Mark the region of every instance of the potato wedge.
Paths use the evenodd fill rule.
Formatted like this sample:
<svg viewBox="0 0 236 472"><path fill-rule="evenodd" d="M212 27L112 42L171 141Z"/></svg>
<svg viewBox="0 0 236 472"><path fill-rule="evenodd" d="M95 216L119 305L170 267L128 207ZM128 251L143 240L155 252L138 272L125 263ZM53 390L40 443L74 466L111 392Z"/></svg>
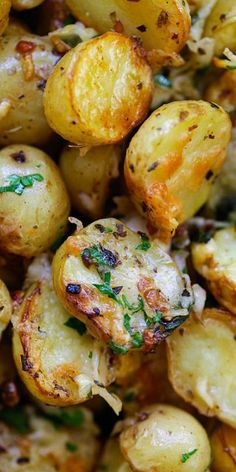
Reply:
<svg viewBox="0 0 236 472"><path fill-rule="evenodd" d="M102 217L105 211L105 205L110 193L110 187L113 179L117 178L119 174L119 162L121 159L121 150L120 146L110 145L93 147L84 155L82 148L72 147L66 147L62 152L59 165L61 172L69 193L73 207L81 214L88 218L95 219Z"/></svg>
<svg viewBox="0 0 236 472"><path fill-rule="evenodd" d="M70 203L63 180L55 163L48 155L36 148L24 145L13 145L3 148L0 152L0 192L1 198L0 221L0 248L5 252L27 257L32 257L48 249L59 236L63 235L67 225L67 220L70 208Z"/></svg>
<svg viewBox="0 0 236 472"><path fill-rule="evenodd" d="M0 92L0 146L23 143L42 146L49 141L53 134L45 118L43 108L43 91L48 77L52 69L60 57L53 49L53 46L49 39L25 33L16 35L10 29L9 33L0 38L0 81L1 85Z"/></svg>
<svg viewBox="0 0 236 472"><path fill-rule="evenodd" d="M9 18L9 14L11 6L11 1L9 0L1 0L0 9L0 34L2 34L5 30L7 26Z"/></svg>
<svg viewBox="0 0 236 472"><path fill-rule="evenodd" d="M12 1L12 5L15 10L17 10L21 11L26 10L37 7L37 6L41 4L45 0L10 0Z"/></svg>
<svg viewBox="0 0 236 472"><path fill-rule="evenodd" d="M173 236L178 224L193 216L207 200L214 177L218 174L225 159L227 146L231 136L231 122L224 110L217 105L201 101L182 101L169 103L160 107L145 121L131 141L127 151L125 165L125 175L127 184L131 197L138 209L159 232L162 239L167 240Z"/></svg>
<svg viewBox="0 0 236 472"><path fill-rule="evenodd" d="M222 423L220 423L213 433L210 439L211 439L212 454L213 460L212 465L214 472L235 472L236 468L236 430Z"/></svg>
<svg viewBox="0 0 236 472"><path fill-rule="evenodd" d="M192 259L195 269L207 280L209 289L220 304L236 315L236 276L235 272L236 264L236 227L234 226L217 231L213 237L206 243L196 243L192 245Z"/></svg>
<svg viewBox="0 0 236 472"><path fill-rule="evenodd" d="M195 418L185 411L169 405L161 404L154 404L146 407L137 413L133 419L127 419L127 426L124 425L124 429L120 436L120 444L121 450L132 469L138 472L162 471L160 472L180 472L185 471L198 472L202 472L207 469L211 461L211 453L210 444L206 433L203 427Z"/></svg>
<svg viewBox="0 0 236 472"><path fill-rule="evenodd" d="M190 18L188 4L179 0L137 0L133 1L121 0L105 0L95 4L93 0L65 0L74 16L84 22L87 26L91 26L101 33L104 33L112 29L126 34L140 37L145 48L149 50L154 49L160 49L169 54L173 52L179 52L182 48L187 40L190 27Z"/></svg>
<svg viewBox="0 0 236 472"><path fill-rule="evenodd" d="M91 412L86 408L68 408L61 410L57 409L53 414L42 414L31 406L0 410L1 423L0 421L1 447L2 447L1 456L1 472L81 472L91 472L96 464L100 446L98 435L99 431L94 422Z"/></svg>
<svg viewBox="0 0 236 472"><path fill-rule="evenodd" d="M202 322L193 320L193 317L179 330L175 333L167 340L168 352L169 378L172 384L177 393L197 408L199 412L207 416L216 416L224 422L234 427L236 426L236 378L235 374L236 356L236 345L235 341L236 331L236 319L229 313L219 309L205 309L202 318Z"/></svg>
<svg viewBox="0 0 236 472"><path fill-rule="evenodd" d="M13 318L13 349L15 362L21 378L32 395L46 404L59 406L74 405L85 401L93 395L99 394L110 401L116 411L120 410L120 401L108 393L105 387L114 380L114 370L111 365L111 357L108 349L100 342L94 339L86 333L86 329L83 324L79 323L66 312L57 299L51 285L51 281L46 278L42 278L28 289L23 301Z"/></svg>
<svg viewBox="0 0 236 472"><path fill-rule="evenodd" d="M112 144L121 141L136 126L143 121L148 112L152 97L153 87L151 69L146 60L144 51L136 39L126 37L113 31L80 44L67 53L56 66L47 83L44 95L44 109L49 124L56 132L69 141L79 144L92 145Z"/></svg>
<svg viewBox="0 0 236 472"><path fill-rule="evenodd" d="M131 349L143 349L147 351L151 350L174 329L186 319L193 304L193 294L188 278L180 273L172 259L160 248L155 240L151 242L144 233L138 234L133 232L118 220L111 218L96 221L68 238L59 249L54 257L53 264L53 275L55 290L61 302L68 311L85 323L92 335L108 343L115 353L122 354Z"/></svg>
<svg viewBox="0 0 236 472"><path fill-rule="evenodd" d="M12 312L12 301L8 290L6 286L2 280L0 278L0 339L1 337L3 332L7 326L10 320Z"/></svg>
<svg viewBox="0 0 236 472"><path fill-rule="evenodd" d="M223 52L225 48L229 48L232 52L236 53L236 5L234 0L218 0L212 10L206 22L203 34L205 36L214 38L215 42L214 51L217 56L220 56Z"/></svg>

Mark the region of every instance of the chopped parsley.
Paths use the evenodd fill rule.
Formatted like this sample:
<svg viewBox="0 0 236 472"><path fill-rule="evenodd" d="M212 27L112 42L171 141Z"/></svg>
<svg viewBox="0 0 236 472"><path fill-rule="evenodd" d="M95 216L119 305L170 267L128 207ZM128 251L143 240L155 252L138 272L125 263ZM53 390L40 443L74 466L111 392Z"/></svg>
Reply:
<svg viewBox="0 0 236 472"><path fill-rule="evenodd" d="M93 353L94 352L90 351L88 356L90 360L91 359L93 358Z"/></svg>
<svg viewBox="0 0 236 472"><path fill-rule="evenodd" d="M113 289L110 285L111 274L110 272L106 272L104 276L104 284L93 284L93 286L97 288L102 294L108 295L108 297L112 299L118 303L118 304L122 305L122 303L118 296L116 294Z"/></svg>
<svg viewBox="0 0 236 472"><path fill-rule="evenodd" d="M22 434L26 434L29 430L29 421L27 413L19 406L15 406L17 407L5 407L1 410L0 411L0 420L4 422L9 426L14 428L18 433Z"/></svg>
<svg viewBox="0 0 236 472"><path fill-rule="evenodd" d="M74 453L72 452L76 452L78 448L78 446L74 443L68 441L68 442L65 443L65 446L68 451Z"/></svg>
<svg viewBox="0 0 236 472"><path fill-rule="evenodd" d="M132 343L134 347L140 348L143 344L144 340L143 342L143 335L139 332L137 332L133 334L132 339Z"/></svg>
<svg viewBox="0 0 236 472"><path fill-rule="evenodd" d="M124 320L123 324L125 328L130 335L132 335L132 329L130 325L130 323L131 317L127 314L124 315Z"/></svg>
<svg viewBox="0 0 236 472"><path fill-rule="evenodd" d="M124 402L129 403L135 400L135 393L133 391L129 390L124 394L124 399L123 397Z"/></svg>
<svg viewBox="0 0 236 472"><path fill-rule="evenodd" d="M192 455L196 453L198 449L194 449L190 451L183 454L182 453L181 462L184 463L192 456Z"/></svg>
<svg viewBox="0 0 236 472"><path fill-rule="evenodd" d="M78 332L81 336L86 333L87 329L85 325L81 321L74 317L70 317L64 324L65 327L71 328Z"/></svg>
<svg viewBox="0 0 236 472"><path fill-rule="evenodd" d="M72 24L76 21L75 20L72 14L68 14L63 23L63 27L67 26L68 25Z"/></svg>
<svg viewBox="0 0 236 472"><path fill-rule="evenodd" d="M147 251L151 246L151 244L148 237L145 233L140 233L141 239L141 243L134 248L138 250Z"/></svg>
<svg viewBox="0 0 236 472"><path fill-rule="evenodd" d="M108 266L113 268L117 266L118 261L118 257L112 252L99 244L100 245L94 245L90 247L84 249L81 255L82 258L85 265L96 264L100 266Z"/></svg>
<svg viewBox="0 0 236 472"><path fill-rule="evenodd" d="M78 407L70 407L68 408L56 409L54 413L45 413L43 416L52 422L55 427L57 428L63 425L64 425L77 428L81 427L85 420L85 416L83 411Z"/></svg>
<svg viewBox="0 0 236 472"><path fill-rule="evenodd" d="M119 345L112 341L111 340L108 344L108 345L112 351L116 354L126 354L128 351L128 349L124 347Z"/></svg>
<svg viewBox="0 0 236 472"><path fill-rule="evenodd" d="M171 80L166 77L165 75L159 73L154 76L154 82L162 87L168 88L172 88L173 85Z"/></svg>
<svg viewBox="0 0 236 472"><path fill-rule="evenodd" d="M44 180L43 176L40 174L32 174L24 176L20 176L15 174L13 174L7 177L8 183L8 185L0 187L0 193L9 192L13 192L17 194L18 195L22 195L22 194L27 187L32 187L34 183L36 181L40 182Z"/></svg>
<svg viewBox="0 0 236 472"><path fill-rule="evenodd" d="M99 224L95 224L96 230L97 228L100 232L101 233L111 233L113 232L112 228L108 227L104 227L103 225Z"/></svg>

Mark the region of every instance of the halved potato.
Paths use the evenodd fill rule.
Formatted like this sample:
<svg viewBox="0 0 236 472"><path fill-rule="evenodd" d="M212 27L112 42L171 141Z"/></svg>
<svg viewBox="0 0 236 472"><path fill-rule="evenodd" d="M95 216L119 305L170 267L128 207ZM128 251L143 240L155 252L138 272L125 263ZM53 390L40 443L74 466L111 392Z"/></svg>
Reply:
<svg viewBox="0 0 236 472"><path fill-rule="evenodd" d="M127 136L129 132L143 120L148 112L152 97L153 88L152 71L146 60L145 52L136 39L126 37L113 31L77 45L72 49L61 59L48 79L44 95L44 109L49 124L56 132L69 141L79 144L92 145L112 144L120 141Z"/></svg>
<svg viewBox="0 0 236 472"><path fill-rule="evenodd" d="M167 340L168 352L169 376L172 384L177 393L199 410L199 412L207 416L215 416L233 427L236 427L236 377L235 373L236 359L236 321L234 316L227 312L219 309L206 309L203 314L201 321L196 321L193 317L179 330L175 333Z"/></svg>
<svg viewBox="0 0 236 472"><path fill-rule="evenodd" d="M207 281L210 290L220 304L236 315L236 227L234 226L217 231L213 237L206 243L194 243L192 246L192 260L195 268Z"/></svg>
<svg viewBox="0 0 236 472"><path fill-rule="evenodd" d="M210 444L206 432L202 426L195 418L185 411L169 405L161 404L153 404L136 413L135 418L128 418L120 437L120 446L123 453L132 470L139 472L161 471L162 472L200 472L206 471L211 461L211 453Z"/></svg>
<svg viewBox="0 0 236 472"><path fill-rule="evenodd" d="M205 36L214 38L215 42L214 50L216 55L219 56L221 55L225 48L229 48L232 52L236 53L236 5L235 0L218 0L212 10L206 22L203 34Z"/></svg>
<svg viewBox="0 0 236 472"><path fill-rule="evenodd" d="M62 304L75 316L85 323L92 335L108 343L112 350L119 354L125 353L130 349L142 349L149 351L163 339L170 334L173 329L186 320L194 300L189 278L180 273L171 257L163 251L155 240L151 241L144 233L134 233L118 220L111 218L96 221L85 228L78 231L66 240L54 256L53 265L53 275L55 290Z"/></svg>
<svg viewBox="0 0 236 472"><path fill-rule="evenodd" d="M214 177L218 174L225 159L227 146L231 136L231 122L224 110L217 105L201 101L186 100L166 104L155 110L149 118L145 121L131 141L126 154L125 169L126 182L132 198L138 209L159 232L162 239L167 240L174 234L178 224L193 216L207 200Z"/></svg>
<svg viewBox="0 0 236 472"><path fill-rule="evenodd" d="M114 380L114 370L111 364L111 357L108 349L100 342L94 339L86 333L86 328L74 318L71 318L56 298L50 281L46 274L28 289L22 303L14 315L13 320L13 348L16 365L21 378L32 395L43 402L52 405L60 406L73 405L83 402L95 394L99 394L109 401L117 412L120 408L120 401L108 393L105 387Z"/></svg>
<svg viewBox="0 0 236 472"><path fill-rule="evenodd" d="M81 214L92 219L100 218L104 215L105 207L110 191L110 185L113 179L117 178L119 174L119 162L121 159L121 146L110 145L106 146L101 146L93 147L84 155L80 147L67 147L62 151L59 164L63 178L66 184L74 208Z"/></svg>
<svg viewBox="0 0 236 472"><path fill-rule="evenodd" d="M222 423L220 423L216 428L213 433L210 439L211 439L212 454L213 460L212 465L214 472L235 472L236 468L236 430Z"/></svg>
<svg viewBox="0 0 236 472"><path fill-rule="evenodd" d="M86 408L68 408L61 410L57 409L54 413L43 415L31 406L21 407L15 409L3 409L0 413L1 420L0 424L1 444L1 472L91 472L96 464L100 446L100 442L98 436L99 432L94 422L91 412ZM14 423L19 429L13 427ZM8 420L13 418L13 422Z"/></svg>
<svg viewBox="0 0 236 472"><path fill-rule="evenodd" d="M84 22L87 26L91 26L101 33L104 33L112 29L126 34L141 37L145 49L160 49L164 51L168 54L180 51L187 40L190 27L190 19L189 10L187 2L179 0L106 0L96 3L92 0L65 0L74 16Z"/></svg>
<svg viewBox="0 0 236 472"><path fill-rule="evenodd" d="M1 0L0 9L0 34L2 34L6 28L8 23L9 18L9 14L11 6L11 0Z"/></svg>

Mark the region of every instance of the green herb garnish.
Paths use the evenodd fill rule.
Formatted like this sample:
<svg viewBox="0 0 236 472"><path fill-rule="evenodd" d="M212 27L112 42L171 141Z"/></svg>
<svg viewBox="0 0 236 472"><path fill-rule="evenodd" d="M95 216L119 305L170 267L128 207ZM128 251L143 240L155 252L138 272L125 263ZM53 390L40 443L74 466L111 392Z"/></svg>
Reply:
<svg viewBox="0 0 236 472"><path fill-rule="evenodd" d="M123 402L129 403L135 400L135 393L132 391L127 391L124 396L123 400L125 401Z"/></svg>
<svg viewBox="0 0 236 472"><path fill-rule="evenodd" d="M16 431L21 434L25 434L30 431L29 430L29 422L27 413L19 406L15 406L17 407L4 407L4 409L0 410L0 420L4 422L9 426L15 428Z"/></svg>
<svg viewBox="0 0 236 472"><path fill-rule="evenodd" d="M92 360L93 354L93 353L94 352L90 351L88 356L90 360L91 358Z"/></svg>
<svg viewBox="0 0 236 472"><path fill-rule="evenodd" d="M70 317L64 324L65 327L71 328L78 332L81 336L86 333L87 329L85 325L81 321L74 317Z"/></svg>
<svg viewBox="0 0 236 472"><path fill-rule="evenodd" d="M8 183L9 181L8 185L0 187L0 193L9 192L14 192L18 195L22 195L22 194L27 187L32 187L35 181L36 181L40 182L44 180L43 176L40 174L32 174L25 176L19 176L14 174L7 177Z"/></svg>
<svg viewBox="0 0 236 472"><path fill-rule="evenodd" d="M168 88L172 88L173 84L172 85L172 81L162 74L159 73L154 76L154 82L162 87Z"/></svg>
<svg viewBox="0 0 236 472"><path fill-rule="evenodd" d="M156 312L154 316L153 315L152 320L154 324L159 322L160 321L162 317L162 313L160 311L156 310Z"/></svg>
<svg viewBox="0 0 236 472"><path fill-rule="evenodd" d="M84 249L81 254L84 263L89 265L90 264L96 264L99 266L106 266L114 268L117 265L118 261L118 257L112 252L99 244L100 245L94 245L90 247Z"/></svg>
<svg viewBox="0 0 236 472"><path fill-rule="evenodd" d="M117 354L126 354L128 351L128 349L124 347L119 345L112 341L111 340L108 344L108 345L113 352Z"/></svg>
<svg viewBox="0 0 236 472"><path fill-rule="evenodd" d="M148 236L143 233L140 234L141 238L141 243L134 248L138 250L147 251L151 246L151 244L149 240Z"/></svg>
<svg viewBox="0 0 236 472"><path fill-rule="evenodd" d="M140 348L143 344L144 340L143 342L143 335L139 332L137 332L133 334L132 338L132 342L133 346L138 347L136 348Z"/></svg>
<svg viewBox="0 0 236 472"><path fill-rule="evenodd" d="M68 442L65 443L65 446L68 451L74 453L72 452L76 452L78 448L78 446L74 443L68 441Z"/></svg>
<svg viewBox="0 0 236 472"><path fill-rule="evenodd" d="M93 284L93 286L97 288L102 294L108 295L108 297L114 300L119 304L122 305L122 303L118 296L114 293L113 289L110 285L111 274L110 272L106 272L104 276L104 284Z"/></svg>
<svg viewBox="0 0 236 472"><path fill-rule="evenodd" d="M72 14L68 14L63 23L63 27L67 26L68 25L72 24L76 21L75 20Z"/></svg>
<svg viewBox="0 0 236 472"><path fill-rule="evenodd" d="M182 453L181 462L184 463L192 456L192 455L196 453L198 449L194 449L190 451L183 454Z"/></svg>
<svg viewBox="0 0 236 472"><path fill-rule="evenodd" d="M125 328L131 336L132 333L132 330L130 324L131 317L127 314L124 315L124 320L123 324Z"/></svg>

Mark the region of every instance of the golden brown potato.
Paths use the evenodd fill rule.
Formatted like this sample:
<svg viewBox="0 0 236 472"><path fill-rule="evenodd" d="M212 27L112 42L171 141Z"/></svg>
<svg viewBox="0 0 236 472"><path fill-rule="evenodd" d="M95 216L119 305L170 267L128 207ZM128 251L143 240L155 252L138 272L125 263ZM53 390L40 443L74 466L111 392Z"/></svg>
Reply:
<svg viewBox="0 0 236 472"><path fill-rule="evenodd" d="M225 48L229 48L232 52L236 53L236 5L235 0L218 0L212 10L206 22L203 34L203 36L211 37L215 40L214 51L217 56L220 56L223 52Z"/></svg>
<svg viewBox="0 0 236 472"><path fill-rule="evenodd" d="M105 398L113 406L115 411L119 412L121 404L119 400L107 392L105 387L114 380L114 370L111 365L111 356L109 351L104 345L87 334L85 326L69 315L56 298L51 284L49 268L45 267L45 260L35 261L30 276L36 277L42 262L42 275L27 291L22 303L14 315L13 320L13 352L16 365L21 378L32 395L46 404L60 406L73 405L83 402L92 396L98 394Z"/></svg>
<svg viewBox="0 0 236 472"><path fill-rule="evenodd" d="M118 220L110 218L95 221L85 228L78 231L66 240L54 256L53 265L53 276L55 289L59 298L68 311L85 323L92 335L105 341L116 354L123 354L132 349L141 349L149 351L185 320L191 310L193 303L193 294L188 277L181 274L168 254L163 251L155 240L151 242L144 233L134 233Z"/></svg>
<svg viewBox="0 0 236 472"><path fill-rule="evenodd" d="M10 320L12 312L12 303L10 295L8 290L6 286L2 280L0 278L0 339L1 337L3 332L7 326Z"/></svg>
<svg viewBox="0 0 236 472"><path fill-rule="evenodd" d="M59 56L53 52L53 47L49 39L27 34L20 34L16 35L10 30L9 34L0 38L0 81L1 85L0 92L0 146L16 143L17 144L22 143L42 146L43 144L47 143L52 135L52 131L49 126L44 115L42 97L46 81L53 67L58 60Z"/></svg>
<svg viewBox="0 0 236 472"><path fill-rule="evenodd" d="M67 408L62 410L56 409L53 413L49 410L50 414L42 415L30 406L9 409L5 409L0 412L1 455L1 472L91 472L97 462L97 458L100 447L98 436L98 429L94 422L90 411L85 408Z"/></svg>
<svg viewBox="0 0 236 472"><path fill-rule="evenodd" d="M11 5L11 0L1 0L0 7L0 34L2 34L6 28L8 23L9 18L9 14Z"/></svg>
<svg viewBox="0 0 236 472"><path fill-rule="evenodd" d="M187 40L190 27L190 18L188 4L179 0L133 0L129 1L125 0L104 0L95 4L94 0L65 0L73 14L88 26L91 26L101 33L114 29L119 32L140 37L146 49L160 49L166 52L167 54L180 51Z"/></svg>
<svg viewBox="0 0 236 472"><path fill-rule="evenodd" d="M235 272L236 262L236 227L234 226L217 231L213 237L206 243L196 243L192 245L192 259L194 267L207 281L210 290L219 303L221 304L234 314L236 314L236 276Z"/></svg>
<svg viewBox="0 0 236 472"><path fill-rule="evenodd" d="M208 101L214 102L218 104L224 108L228 112L235 112L236 108L236 70L229 70L225 72L208 87L205 93L205 99Z"/></svg>
<svg viewBox="0 0 236 472"><path fill-rule="evenodd" d="M179 330L175 333L167 340L168 351L169 376L173 386L177 393L194 406L203 414L207 416L216 416L223 421L233 427L236 427L236 400L235 396L236 380L235 376L236 354L236 345L235 341L236 331L236 322L235 317L225 311L218 309L206 309L203 314L201 321L196 321L193 317Z"/></svg>
<svg viewBox="0 0 236 472"><path fill-rule="evenodd" d="M31 257L42 252L50 247L58 236L63 235L65 230L70 207L68 195L56 164L43 152L33 147L24 145L14 145L3 148L0 152L0 193L1 197L0 220L0 250L27 257Z"/></svg>
<svg viewBox="0 0 236 472"><path fill-rule="evenodd" d="M195 418L185 411L169 405L161 404L155 404L146 407L136 414L135 418L127 420L127 426L124 425L124 430L120 436L120 444L121 450L133 470L140 472L159 472L180 472L185 471L198 472L202 472L207 469L211 461L211 455L210 444L206 433L202 426Z"/></svg>
<svg viewBox="0 0 236 472"><path fill-rule="evenodd" d="M213 433L211 437L211 443L213 460L212 465L214 472L235 472L236 468L236 430L232 428L227 425L221 423L217 427Z"/></svg>
<svg viewBox="0 0 236 472"><path fill-rule="evenodd" d="M54 70L47 83L44 95L44 101L45 113L50 126L59 134L69 141L79 144L98 145L115 143L120 141L136 126L145 118L151 102L153 89L151 69L146 60L144 51L136 39L126 37L115 32L111 32L79 44L64 56Z"/></svg>
<svg viewBox="0 0 236 472"><path fill-rule="evenodd" d="M34 8L41 4L44 0L11 0L13 8L20 11L24 10L28 10L29 9Z"/></svg>
<svg viewBox="0 0 236 472"><path fill-rule="evenodd" d="M155 228L159 229L160 237L164 240L168 240L174 233L179 223L193 216L206 201L214 178L218 173L224 161L227 147L231 134L231 124L228 115L217 105L201 101L187 101L182 101L169 103L157 109L143 124L131 141L127 151L125 165L125 177L132 199L139 210Z"/></svg>
<svg viewBox="0 0 236 472"><path fill-rule="evenodd" d="M72 204L77 211L83 215L92 219L100 218L104 215L105 205L109 196L110 190L110 185L113 179L117 178L119 174L119 164L121 157L121 150L120 146L110 145L93 147L84 155L80 147L66 147L62 152L59 165L62 175L67 187L71 200Z"/></svg>
<svg viewBox="0 0 236 472"><path fill-rule="evenodd" d="M131 468L129 466L120 450L118 438L116 437L112 437L107 440L97 468L95 472L101 472L101 470L108 472L131 472Z"/></svg>

